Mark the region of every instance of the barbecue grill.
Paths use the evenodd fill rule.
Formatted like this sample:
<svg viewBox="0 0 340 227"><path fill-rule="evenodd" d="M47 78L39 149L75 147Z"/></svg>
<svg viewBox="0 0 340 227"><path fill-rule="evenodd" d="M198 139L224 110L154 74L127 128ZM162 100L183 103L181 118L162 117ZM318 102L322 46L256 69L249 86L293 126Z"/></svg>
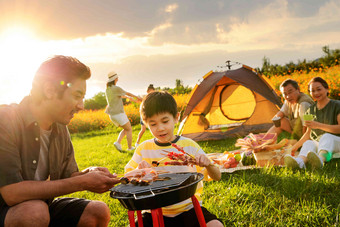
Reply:
<svg viewBox="0 0 340 227"><path fill-rule="evenodd" d="M203 174L195 172L185 172L181 173L174 173L160 174L159 177L166 177L170 180L159 181L155 181L148 185L144 186L128 184L121 184L110 189L110 196L113 198L118 199L125 208L129 210L139 210L154 209L174 204L182 201L187 199L191 197L195 194L198 182L203 179Z"/></svg>

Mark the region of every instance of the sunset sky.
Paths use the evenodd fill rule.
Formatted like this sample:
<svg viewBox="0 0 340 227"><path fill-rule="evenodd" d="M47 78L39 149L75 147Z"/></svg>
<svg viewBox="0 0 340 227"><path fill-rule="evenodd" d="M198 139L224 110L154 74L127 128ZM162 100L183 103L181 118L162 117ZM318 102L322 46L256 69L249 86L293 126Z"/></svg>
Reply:
<svg viewBox="0 0 340 227"><path fill-rule="evenodd" d="M340 0L323 1L319 0L205 0L184 0L178 1L156 0L0 0L0 104L18 102L29 93L33 76L38 66L49 56L57 54L74 56L90 67L92 71L92 76L88 83L86 99L105 89L108 71L116 70L120 76L119 86L128 91L137 94L145 94L147 86L151 83L156 87L175 87L175 79L181 79L185 85L193 86L205 74L211 70L218 70L217 66L223 66L227 60L243 63L254 68L261 67L263 56L269 58L272 64L285 64L291 61L312 60L323 56L322 47L327 45L332 49L340 49Z"/></svg>

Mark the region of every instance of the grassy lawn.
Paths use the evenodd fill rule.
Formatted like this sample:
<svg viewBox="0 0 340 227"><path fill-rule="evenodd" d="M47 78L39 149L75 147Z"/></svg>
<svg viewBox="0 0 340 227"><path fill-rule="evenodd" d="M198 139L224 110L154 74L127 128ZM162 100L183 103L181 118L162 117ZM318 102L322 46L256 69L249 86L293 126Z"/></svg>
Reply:
<svg viewBox="0 0 340 227"><path fill-rule="evenodd" d="M225 173L219 182L206 182L203 197L203 205L222 220L226 226L339 226L340 196L340 159L335 159L325 165L323 169L314 171L310 169L293 171L287 168L273 167L240 171L231 174ZM76 159L81 170L89 166L106 166L111 172L122 173L125 165L133 154L132 152L119 152L114 148L113 143L116 139L119 131L116 127L99 131L95 131L84 134L73 134L72 138L76 154ZM117 200L110 197L109 193L99 194L88 192L78 192L69 196L100 200L106 202L111 208L111 219L110 226L124 226L128 225L127 211ZM228 150L234 150L235 138L218 141L198 142L206 153L221 152ZM134 126L133 136L135 141L141 126ZM143 140L153 138L148 129L144 135ZM123 148L127 148L126 139L123 140Z"/></svg>

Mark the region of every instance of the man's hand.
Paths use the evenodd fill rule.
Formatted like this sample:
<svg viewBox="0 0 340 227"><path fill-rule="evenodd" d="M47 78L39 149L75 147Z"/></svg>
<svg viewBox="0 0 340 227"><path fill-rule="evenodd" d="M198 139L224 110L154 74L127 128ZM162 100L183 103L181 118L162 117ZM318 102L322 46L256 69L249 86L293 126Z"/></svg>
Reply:
<svg viewBox="0 0 340 227"><path fill-rule="evenodd" d="M113 176L115 176L110 173L110 171L105 167L89 167L87 168L82 171L81 170L81 174L89 173L90 172L95 171L99 171L110 174Z"/></svg>
<svg viewBox="0 0 340 227"><path fill-rule="evenodd" d="M116 174L111 174L109 170L105 167L89 167L81 171L80 175L84 175L83 176L85 180L84 185L84 190L86 190L98 193L102 193L107 191L111 188L116 184L119 183L119 179L117 178Z"/></svg>
<svg viewBox="0 0 340 227"><path fill-rule="evenodd" d="M97 170L89 169L84 175L78 176L83 178L83 189L86 190L97 193L103 193L107 191L111 188L116 184L120 182L120 181L116 176L115 174L111 174L110 172L102 171L105 169Z"/></svg>
<svg viewBox="0 0 340 227"><path fill-rule="evenodd" d="M9 206L13 206L19 203L29 200L42 199L46 199L59 196L68 194L79 191L86 190L98 193L102 193L107 191L120 181L115 174L111 174L105 167L91 167L86 169L82 172L76 172L72 174L72 177L67 178L58 180L44 181L23 181L7 185L0 188L1 195L5 201Z"/></svg>

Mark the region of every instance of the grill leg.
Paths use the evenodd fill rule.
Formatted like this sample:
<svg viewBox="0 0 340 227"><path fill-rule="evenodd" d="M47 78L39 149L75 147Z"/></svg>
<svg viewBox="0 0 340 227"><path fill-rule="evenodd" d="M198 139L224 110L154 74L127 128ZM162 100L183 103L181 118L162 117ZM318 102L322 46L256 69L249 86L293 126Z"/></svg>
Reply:
<svg viewBox="0 0 340 227"><path fill-rule="evenodd" d="M142 215L140 210L137 210L137 217L138 223L138 227L143 227L143 222Z"/></svg>
<svg viewBox="0 0 340 227"><path fill-rule="evenodd" d="M154 227L159 227L159 217L158 210L156 209L152 209L151 212L152 216L153 224Z"/></svg>
<svg viewBox="0 0 340 227"><path fill-rule="evenodd" d="M196 197L194 196L191 197L194 207L195 211L198 221L200 225L200 227L206 227L206 223L204 218L203 213L201 209L201 207Z"/></svg>
<svg viewBox="0 0 340 227"><path fill-rule="evenodd" d="M135 227L134 212L133 210L129 210L128 212L128 216L130 224L130 227ZM139 225L139 221L138 219L138 223Z"/></svg>
<svg viewBox="0 0 340 227"><path fill-rule="evenodd" d="M159 226L160 227L164 227L164 222L163 217L162 208L158 208L157 210L158 210Z"/></svg>

